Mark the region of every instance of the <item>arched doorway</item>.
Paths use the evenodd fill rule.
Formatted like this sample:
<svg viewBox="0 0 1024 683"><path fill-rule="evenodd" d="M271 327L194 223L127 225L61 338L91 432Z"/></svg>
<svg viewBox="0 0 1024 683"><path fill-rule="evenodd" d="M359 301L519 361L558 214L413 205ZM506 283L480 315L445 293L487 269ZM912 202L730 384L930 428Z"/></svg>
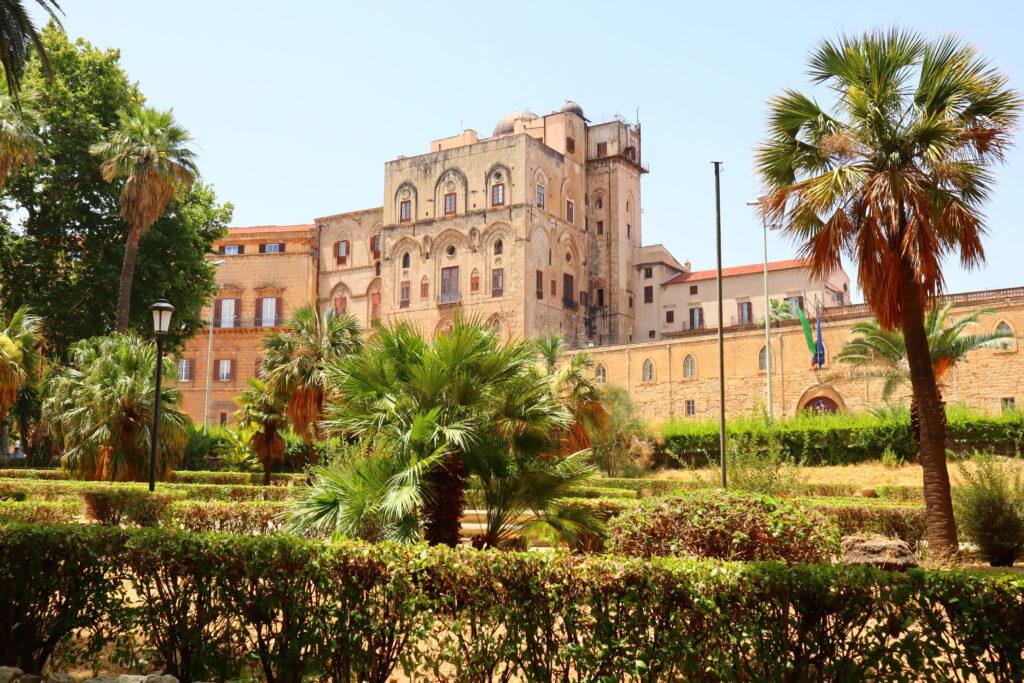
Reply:
<svg viewBox="0 0 1024 683"><path fill-rule="evenodd" d="M809 401L802 409L818 413L834 413L838 412L838 406L836 402L830 398L825 396L816 396Z"/></svg>
<svg viewBox="0 0 1024 683"><path fill-rule="evenodd" d="M814 385L804 391L797 403L797 411L806 410L821 413L834 413L846 411L845 403L839 393L829 385Z"/></svg>

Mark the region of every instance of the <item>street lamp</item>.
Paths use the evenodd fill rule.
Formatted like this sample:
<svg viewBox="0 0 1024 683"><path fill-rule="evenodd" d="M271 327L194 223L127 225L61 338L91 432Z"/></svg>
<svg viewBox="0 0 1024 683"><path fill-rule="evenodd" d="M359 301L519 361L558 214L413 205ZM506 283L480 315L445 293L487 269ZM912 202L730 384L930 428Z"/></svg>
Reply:
<svg viewBox="0 0 1024 683"><path fill-rule="evenodd" d="M203 433L207 434L209 423L209 413L211 393L212 371L212 354L214 330L214 310L216 306L216 292L210 306L210 317L208 335L208 343L206 363L206 375L204 409L204 420ZM218 267L224 264L225 260L222 259L210 262L214 267Z"/></svg>
<svg viewBox="0 0 1024 683"><path fill-rule="evenodd" d="M155 390L153 422L151 436L151 448L149 468L149 491L153 493L155 489L160 399L162 378L163 340L170 327L170 323L174 310L174 306L164 299L160 299L150 306L153 317L153 324L157 347L157 356Z"/></svg>

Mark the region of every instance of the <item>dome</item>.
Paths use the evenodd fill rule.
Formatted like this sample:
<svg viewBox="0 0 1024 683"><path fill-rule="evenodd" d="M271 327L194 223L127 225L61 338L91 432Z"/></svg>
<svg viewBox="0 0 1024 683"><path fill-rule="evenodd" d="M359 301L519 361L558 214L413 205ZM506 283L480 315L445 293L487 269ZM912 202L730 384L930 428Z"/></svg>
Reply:
<svg viewBox="0 0 1024 683"><path fill-rule="evenodd" d="M515 122L519 120L532 120L538 117L528 110L525 109L520 111L512 112L501 118L495 126L493 132L493 136L507 135L513 133Z"/></svg>
<svg viewBox="0 0 1024 683"><path fill-rule="evenodd" d="M560 110L563 113L573 113L577 115L582 118L585 118L583 110L581 106L575 101L567 100Z"/></svg>

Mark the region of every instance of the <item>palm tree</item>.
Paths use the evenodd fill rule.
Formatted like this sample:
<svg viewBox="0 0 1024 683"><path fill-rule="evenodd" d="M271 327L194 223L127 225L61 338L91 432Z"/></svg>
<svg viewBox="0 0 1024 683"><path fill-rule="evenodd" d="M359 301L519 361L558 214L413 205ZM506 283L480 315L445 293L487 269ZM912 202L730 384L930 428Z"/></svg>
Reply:
<svg viewBox="0 0 1024 683"><path fill-rule="evenodd" d="M30 109L20 108L15 100L8 96L0 94L0 188L5 185L12 172L20 166L26 166L34 163L41 143L36 133L38 123L36 115Z"/></svg>
<svg viewBox="0 0 1024 683"><path fill-rule="evenodd" d="M562 437L563 453L570 453L590 448L592 444L592 436L607 426L609 419L609 413L603 401L600 389L593 372L594 362L591 356L583 350L565 358L569 349L559 334L539 336L534 340L545 373L552 381L555 394L573 416L573 423Z"/></svg>
<svg viewBox="0 0 1024 683"><path fill-rule="evenodd" d="M0 63L5 73L7 91L17 101L23 73L33 50L38 54L44 72L50 74L50 63L38 30L21 0L0 0ZM61 25L57 13L62 11L56 0L35 0L57 25Z"/></svg>
<svg viewBox="0 0 1024 683"><path fill-rule="evenodd" d="M765 189L759 203L763 221L781 224L784 231L801 243L813 276L821 277L839 267L845 251L857 265L858 282L882 329L903 330L911 382L920 417L919 459L922 464L927 512L929 549L944 557L958 549L945 454L946 432L925 330L926 300L942 291L942 258L956 253L964 267L983 263L984 203L990 192L993 165L1003 159L1022 104L1019 94L1007 86L1007 80L969 46L950 36L931 43L914 34L894 29L820 43L808 63L814 83L829 85L833 109L827 112L812 98L791 89L770 101L768 139L757 152L756 165Z"/></svg>
<svg viewBox="0 0 1024 683"><path fill-rule="evenodd" d="M267 333L265 338L262 366L272 390L288 398L286 412L295 432L301 436L310 448L312 463L316 461L314 442L320 438L319 423L323 415L324 402L329 392L327 366L360 350L362 344L359 322L351 315L337 315L331 310L321 316L312 304L296 309L284 330Z"/></svg>
<svg viewBox="0 0 1024 683"><path fill-rule="evenodd" d="M42 410L43 419L64 451L62 466L79 478L115 481L142 481L147 479L155 387L156 350L154 345L136 336L115 334L83 340L70 347L70 363L51 378L46 389ZM179 408L181 397L180 391L165 384L161 394L158 454L158 472L161 479L166 479L183 451L187 438L190 420ZM174 363L164 362L164 380L173 379Z"/></svg>
<svg viewBox="0 0 1024 683"><path fill-rule="evenodd" d="M882 399L887 401L898 388L910 384L910 375L903 332L896 330L886 330L875 321L855 323L851 328L854 338L844 344L835 359L853 368L858 376L883 380ZM969 352L985 348L999 348L1014 335L1008 330L998 330L976 334L966 334L964 330L977 324L981 316L991 314L991 310L974 311L946 325L952 303L940 307L932 306L925 319L925 329L934 377L937 383L941 382L946 372L958 363L965 362ZM912 416L917 413L912 405Z"/></svg>
<svg viewBox="0 0 1024 683"><path fill-rule="evenodd" d="M236 400L242 408L236 412L236 422L241 429L253 429L248 445L262 465L264 473L264 485L269 485L271 480L271 469L273 462L282 460L286 449L286 445L281 433L286 423L284 398L266 383L256 378L248 378L249 389L244 390Z"/></svg>
<svg viewBox="0 0 1024 683"><path fill-rule="evenodd" d="M9 414L19 397L19 393L36 382L40 356L38 350L40 340L38 334L40 318L31 314L27 307L21 306L8 318L0 308L0 321L3 325L0 329L0 453L6 458L7 450L7 422ZM28 437L22 433L22 441Z"/></svg>
<svg viewBox="0 0 1024 683"><path fill-rule="evenodd" d="M120 195L121 215L129 227L122 267L116 314L116 331L126 332L128 327L134 271L139 243L147 231L164 212L169 202L180 193L190 187L198 175L194 152L188 146L191 141L188 131L174 119L172 111L161 111L147 107L139 107L133 110L123 110L118 113L119 123L109 140L93 145L90 151L102 160L100 168L103 178L108 182L124 180Z"/></svg>
<svg viewBox="0 0 1024 683"><path fill-rule="evenodd" d="M345 473L319 473L325 482L332 477L346 493L320 501L320 512L312 518L348 520L343 528L351 530L376 525L388 536L406 540L423 536L431 543L458 545L467 490L475 466L489 449L501 448L519 461L560 457L560 437L572 423L572 416L553 395L551 379L536 369L536 349L530 342L516 341L501 344L491 330L471 321L457 320L449 333L427 341L418 330L404 324L380 329L364 351L333 365L330 378L335 389L323 426L330 435L361 438L373 448L369 458L345 465Z"/></svg>

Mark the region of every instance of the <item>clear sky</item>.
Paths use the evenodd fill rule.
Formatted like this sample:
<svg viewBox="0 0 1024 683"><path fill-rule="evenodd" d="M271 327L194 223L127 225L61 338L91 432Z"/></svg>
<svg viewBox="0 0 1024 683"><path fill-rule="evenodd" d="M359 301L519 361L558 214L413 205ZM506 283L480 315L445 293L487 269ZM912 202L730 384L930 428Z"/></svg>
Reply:
<svg viewBox="0 0 1024 683"><path fill-rule="evenodd" d="M201 171L222 198L236 204L235 225L305 223L319 216L381 205L384 161L429 151L429 142L470 127L487 136L502 114L525 107L540 115L558 109L567 98L578 101L593 122L619 115L643 123L643 156L651 170L642 183L644 243L664 243L676 256L700 269L714 267L714 202L711 160L722 160L724 264L737 265L761 260L761 229L745 202L757 193L751 154L764 132L765 100L787 86L809 90L804 66L808 51L822 38L897 24L934 36L953 31L979 47L1017 88L1024 88L1024 3L920 0L838 2L561 2L362 2L227 0L62 0L68 34L121 50L123 64L154 106L171 108L197 139ZM1024 189L1024 150L1017 148L1002 169L989 209L988 266L967 274L953 264L946 270L949 291L1024 285L1020 204ZM793 246L773 236L768 241L771 259L791 257Z"/></svg>

